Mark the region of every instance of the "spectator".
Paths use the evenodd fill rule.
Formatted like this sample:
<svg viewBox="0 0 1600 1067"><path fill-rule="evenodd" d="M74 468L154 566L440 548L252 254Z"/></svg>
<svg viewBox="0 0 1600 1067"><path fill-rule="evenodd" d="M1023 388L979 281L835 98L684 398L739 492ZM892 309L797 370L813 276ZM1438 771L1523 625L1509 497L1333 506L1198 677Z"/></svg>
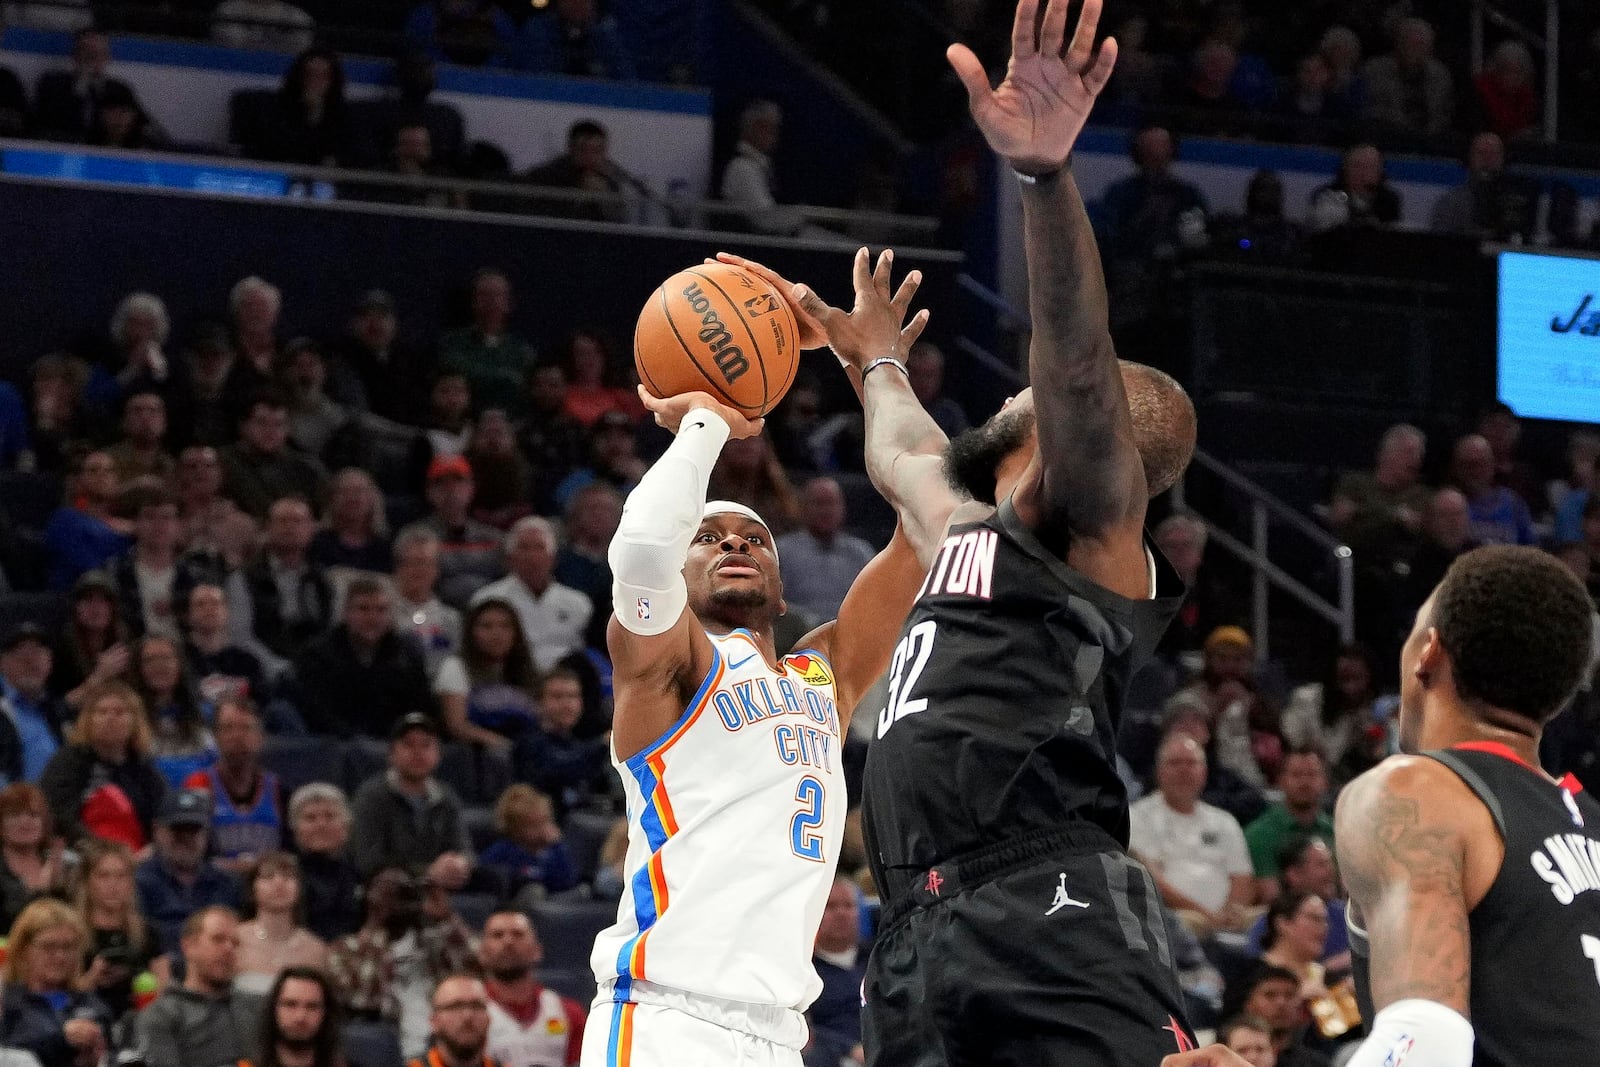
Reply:
<svg viewBox="0 0 1600 1067"><path fill-rule="evenodd" d="M623 199L625 174L609 156L609 136L605 127L592 120L580 120L568 128L566 151L528 172L525 178L532 185L585 191L598 194L597 199L586 201L553 200L540 203L540 213L602 221L627 222L626 204Z"/></svg>
<svg viewBox="0 0 1600 1067"><path fill-rule="evenodd" d="M401 339L393 296L384 290L374 289L365 293L351 317L347 334L336 350L339 357L358 379L371 413L396 422L412 424L421 422L424 414L423 387L432 374L431 362L421 350Z"/></svg>
<svg viewBox="0 0 1600 1067"><path fill-rule="evenodd" d="M262 1058L249 1067L343 1067L341 1011L331 980L322 968L288 967L278 973L267 992L261 1042Z"/></svg>
<svg viewBox="0 0 1600 1067"><path fill-rule="evenodd" d="M538 677L517 612L503 599L487 599L474 604L466 615L461 655L445 659L433 684L443 715L443 722L451 738L506 750L534 725L537 707L534 691Z"/></svg>
<svg viewBox="0 0 1600 1067"><path fill-rule="evenodd" d="M351 466L333 475L328 494L328 508L324 527L314 536L309 548L309 558L313 564L325 568L341 567L386 574L395 566L389 539L384 497L370 473Z"/></svg>
<svg viewBox="0 0 1600 1067"><path fill-rule="evenodd" d="M86 397L107 415L139 393L153 393L163 401L161 431L142 430L157 445L169 425L179 427L178 437L188 432L191 385L181 363L175 362L163 350L170 337L170 318L162 298L147 292L132 292L119 303L109 327L110 343L102 360L93 367ZM122 470L125 480L139 474L155 474L164 478L171 474L170 457L158 468ZM139 413L148 422L153 414L148 410ZM151 459L146 447L136 454ZM129 437L142 436L125 427Z"/></svg>
<svg viewBox="0 0 1600 1067"><path fill-rule="evenodd" d="M353 859L358 869L370 875L390 865L401 865L419 874L426 872L429 883L456 892L466 884L470 871L470 847L461 818L462 803L452 790L433 777L440 760L440 731L432 716L412 712L399 721L391 732L388 772L368 780L355 794Z"/></svg>
<svg viewBox="0 0 1600 1067"><path fill-rule="evenodd" d="M63 472L72 466L71 446L84 438L87 427L84 401L89 369L81 359L61 353L54 353L39 358L31 368L30 418L29 433L37 468L49 472Z"/></svg>
<svg viewBox="0 0 1600 1067"><path fill-rule="evenodd" d="M1279 95L1278 111L1286 116L1297 121L1308 121L1323 124L1320 131L1326 131L1328 124L1349 117L1346 100L1334 91L1334 73L1326 58L1317 51L1301 58L1297 64L1295 76Z"/></svg>
<svg viewBox="0 0 1600 1067"><path fill-rule="evenodd" d="M1486 407L1479 416L1477 431L1489 444L1494 457L1495 484L1511 489L1530 508L1538 506L1541 510L1547 505L1543 484L1536 469L1517 455L1522 431L1521 423L1513 410L1501 401Z"/></svg>
<svg viewBox="0 0 1600 1067"><path fill-rule="evenodd" d="M1233 47L1224 41L1213 38L1204 41L1194 53L1188 80L1180 99L1183 107L1200 112L1231 112L1245 110L1247 104L1233 92L1236 75L1240 68L1239 56Z"/></svg>
<svg viewBox="0 0 1600 1067"><path fill-rule="evenodd" d="M1113 31L1119 45L1117 61L1104 95L1107 102L1130 107L1145 107L1160 102L1169 74L1170 58L1153 52L1148 49L1149 21L1142 13L1129 13Z"/></svg>
<svg viewBox="0 0 1600 1067"><path fill-rule="evenodd" d="M523 29L525 67L534 72L625 81L637 79L636 67L614 19L599 13L597 0L554 0L547 13L537 13L528 19Z"/></svg>
<svg viewBox="0 0 1600 1067"><path fill-rule="evenodd" d="M1419 18L1403 18L1395 26L1393 52L1368 61L1363 73L1365 92L1365 116L1369 119L1412 134L1434 136L1446 133L1450 129L1454 108L1454 88L1448 69L1434 55L1434 29L1428 22Z"/></svg>
<svg viewBox="0 0 1600 1067"><path fill-rule="evenodd" d="M1296 748L1315 748L1323 754L1327 765L1336 764L1355 743L1365 729L1378 720L1375 705L1378 695L1376 660L1371 650L1361 644L1340 645L1330 660L1322 681L1296 688L1283 714L1282 727L1286 743Z"/></svg>
<svg viewBox="0 0 1600 1067"><path fill-rule="evenodd" d="M1270 899L1291 892L1306 892L1317 896L1325 902L1329 917L1328 937L1322 955L1323 963L1331 969L1348 969L1350 965L1348 928L1346 922L1346 906L1341 898L1333 849L1329 842L1318 836L1299 834L1289 838L1277 853L1276 864L1279 874L1271 887ZM1259 955L1268 917L1264 914L1249 931L1249 949L1253 955Z"/></svg>
<svg viewBox="0 0 1600 1067"><path fill-rule="evenodd" d="M594 608L586 596L553 580L557 536L550 521L536 516L520 520L507 535L506 554L507 577L484 587L472 596L474 605L493 598L505 601L516 611L538 671L547 671L566 656L584 647L584 635Z"/></svg>
<svg viewBox="0 0 1600 1067"><path fill-rule="evenodd" d="M345 95L345 73L339 55L323 47L312 47L300 53L285 74L273 105L256 133L260 140L242 146L249 157L288 163L321 166L337 165L349 152L351 132Z"/></svg>
<svg viewBox="0 0 1600 1067"><path fill-rule="evenodd" d="M845 1062L860 1062L863 1056L859 996L866 974L865 958L860 949L861 931L858 902L860 891L853 881L841 873L834 878L816 937L813 961L822 984L822 992L806 1012L812 1035L806 1061L822 1067L832 1067Z"/></svg>
<svg viewBox="0 0 1600 1067"><path fill-rule="evenodd" d="M410 45L400 53L395 66L395 88L392 94L366 105L370 128L367 132L371 142L365 151L369 159L381 158L395 142L399 129L419 125L427 128L434 156L442 160L460 159L464 142L464 119L457 107L431 99L437 87L437 66L434 57Z"/></svg>
<svg viewBox="0 0 1600 1067"><path fill-rule="evenodd" d="M609 546L619 524L623 505L622 495L605 483L594 483L577 492L565 510L565 541L557 556L554 573L555 580L588 596L595 608L586 640L591 647L604 647L604 627L611 614L613 578L608 559Z"/></svg>
<svg viewBox="0 0 1600 1067"><path fill-rule="evenodd" d="M204 705L217 710L225 700L247 700L265 702L271 695L263 665L255 652L230 642L228 608L223 587L213 583L200 583L192 590L187 601L185 659L189 675L194 681L196 693Z"/></svg>
<svg viewBox="0 0 1600 1067"><path fill-rule="evenodd" d="M402 1052L410 1057L426 1050L431 1022L423 1008L444 978L468 971L475 963L476 949L470 932L459 917L436 905L438 895L429 893L401 866L383 866L368 879L364 896L365 918L360 931L343 938L332 948L329 970L346 1009L353 1018L399 1024Z"/></svg>
<svg viewBox="0 0 1600 1067"><path fill-rule="evenodd" d="M1273 1049L1278 1067L1328 1067L1328 1059L1299 1043L1298 1038L1304 1028L1299 991L1300 981L1294 971L1262 962L1235 983L1230 983L1228 1001L1237 1002L1233 1011L1225 1001L1223 1013L1227 1017L1237 1012L1254 1017L1271 1027ZM1239 994L1233 992L1237 986Z"/></svg>
<svg viewBox="0 0 1600 1067"><path fill-rule="evenodd" d="M527 341L508 330L513 304L510 277L495 268L482 268L474 274L471 284L471 325L445 334L440 340L440 369L442 373L458 373L466 378L478 406L520 411L523 403L524 381L535 360L535 350Z"/></svg>
<svg viewBox="0 0 1600 1067"><path fill-rule="evenodd" d="M231 908L223 906L209 906L199 909L182 923L181 950L185 967L183 984L171 986L138 1015L137 1030L146 1064L182 1064L186 1067L222 1067L258 1057L262 998L235 990L240 946L238 918Z"/></svg>
<svg viewBox="0 0 1600 1067"><path fill-rule="evenodd" d="M190 919L213 907L236 908L240 903L239 883L207 858L210 799L204 791L185 789L167 793L155 829L154 854L139 866L135 875L141 911L156 934L165 952L174 951L193 936L187 925ZM229 915L228 933L232 936L235 919ZM227 984L232 985L233 975L231 966Z"/></svg>
<svg viewBox="0 0 1600 1067"><path fill-rule="evenodd" d="M622 413L632 422L639 408L638 400L632 391L618 385L613 376L615 364L608 346L597 332L579 330L569 334L565 342L561 366L567 376L561 409L587 429L591 429L610 413Z"/></svg>
<svg viewBox="0 0 1600 1067"><path fill-rule="evenodd" d="M206 791L210 800L210 835L213 858L219 868L240 876L261 858L282 848L285 822L281 792L277 775L261 766L264 733L259 715L246 698L230 697L218 704L213 721L218 755L215 765L192 773L182 784L185 789Z"/></svg>
<svg viewBox="0 0 1600 1067"><path fill-rule="evenodd" d="M154 737L152 751L153 762L171 788L176 789L195 771L214 764L216 757L216 746L191 683L184 670L181 648L176 640L163 637L146 637L136 643L130 661L130 679L149 713Z"/></svg>
<svg viewBox="0 0 1600 1067"><path fill-rule="evenodd" d="M270 504L286 496L298 496L310 501L318 498L326 473L319 461L290 447L288 406L281 394L263 393L250 403L246 417L240 424L239 440L221 453L224 470L224 492L244 511L259 519L266 516Z"/></svg>
<svg viewBox="0 0 1600 1067"><path fill-rule="evenodd" d="M759 99L746 104L739 117L739 140L734 154L723 171L719 185L720 197L740 212L734 217L750 229L762 234L791 236L804 233L805 227L803 215L794 208L780 206L776 194L773 154L778 144L783 116L778 104L770 100Z"/></svg>
<svg viewBox="0 0 1600 1067"><path fill-rule="evenodd" d="M587 1013L580 1004L539 983L536 969L543 956L543 948L527 915L520 910L501 909L489 916L482 933L478 962L485 981L490 1016L488 1050L495 1059L507 1065L567 1065L579 1062Z"/></svg>
<svg viewBox="0 0 1600 1067"><path fill-rule="evenodd" d="M315 22L308 13L285 0L222 0L213 12L211 35L216 43L231 48L299 53L311 48L315 35Z"/></svg>
<svg viewBox="0 0 1600 1067"><path fill-rule="evenodd" d="M1392 548L1395 541L1420 527L1422 511L1431 492L1419 482L1426 446L1426 435L1412 425L1398 424L1388 428L1381 440L1372 472L1352 472L1341 477L1335 489L1329 515L1330 524L1336 533L1358 551L1379 547Z"/></svg>
<svg viewBox="0 0 1600 1067"><path fill-rule="evenodd" d="M723 451L710 476L708 492L713 499L733 500L754 508L767 521L769 529L776 537L787 534L798 526L799 516L796 494L769 441L763 436L732 442Z"/></svg>
<svg viewBox="0 0 1600 1067"><path fill-rule="evenodd" d="M96 102L87 137L87 143L94 146L118 148L131 151L164 147L166 139L159 127L143 108L132 88L121 81L109 81Z"/></svg>
<svg viewBox="0 0 1600 1067"><path fill-rule="evenodd" d="M0 927L9 930L28 903L44 895L60 896L65 888L66 870L62 861L63 848L54 836L47 802L36 786L18 782L0 789Z"/></svg>
<svg viewBox="0 0 1600 1067"><path fill-rule="evenodd" d="M1334 823L1325 806L1329 798L1328 766L1325 754L1316 748L1304 748L1288 752L1275 784L1283 798L1245 828L1245 837L1258 882L1266 882L1259 895L1267 898L1273 894L1278 876L1277 856L1285 844L1295 835L1313 834L1331 843L1334 839Z"/></svg>
<svg viewBox="0 0 1600 1067"><path fill-rule="evenodd" d="M583 687L578 674L569 668L558 666L543 675L539 681L536 728L525 733L517 744L514 759L519 778L530 782L553 798L559 818L583 801L597 779L604 775L609 779L607 764L610 752L610 734L580 739L573 733L584 713Z"/></svg>
<svg viewBox="0 0 1600 1067"><path fill-rule="evenodd" d="M50 560L50 587L56 590L68 590L83 572L100 567L126 551L130 545L131 523L112 512L120 490L113 458L107 452L95 451L82 456L75 464L68 483L67 503L52 514L41 535Z"/></svg>
<svg viewBox="0 0 1600 1067"><path fill-rule="evenodd" d="M475 487L474 516L497 529L505 529L530 512L529 497L531 474L527 461L517 450L511 424L504 411L492 408L481 412L464 455L472 469Z"/></svg>
<svg viewBox="0 0 1600 1067"><path fill-rule="evenodd" d="M597 482L605 482L618 492L626 494L637 484L647 465L637 454L637 444L633 421L622 412L612 411L601 416L589 430L589 466L572 471L555 488L555 503L564 510L580 490Z"/></svg>
<svg viewBox="0 0 1600 1067"><path fill-rule="evenodd" d="M245 876L245 914L251 917L239 927L241 946L235 988L242 993L267 994L277 975L287 967L327 968L329 950L327 944L300 924L303 913L302 890L297 860L289 853L273 850L262 855Z"/></svg>
<svg viewBox="0 0 1600 1067"><path fill-rule="evenodd" d="M73 33L89 29L93 25L94 17L88 0L50 0L46 2L31 2L27 0L7 1L0 12L0 22L28 28Z"/></svg>
<svg viewBox="0 0 1600 1067"><path fill-rule="evenodd" d="M432 711L434 704L421 651L394 628L392 597L382 579L363 575L352 580L347 587L342 623L309 643L295 660L301 711L313 733L347 738L356 737L382 738L407 713L420 710Z"/></svg>
<svg viewBox="0 0 1600 1067"><path fill-rule="evenodd" d="M221 495L223 481L221 460L216 450L210 446L196 445L185 449L179 456L177 470L177 492L184 533L181 540L191 552L208 555L229 569L238 568L254 553L259 530L255 520L240 510L232 501Z"/></svg>
<svg viewBox="0 0 1600 1067"><path fill-rule="evenodd" d="M629 845L628 819L619 817L613 823L600 851L594 883L594 893L601 899L616 900L622 895L624 884L623 866Z"/></svg>
<svg viewBox="0 0 1600 1067"><path fill-rule="evenodd" d="M1501 138L1493 132L1483 132L1472 137L1466 161L1468 181L1446 193L1435 203L1430 226L1436 231L1507 241L1519 236L1525 240L1533 236L1540 192L1537 182L1505 174L1505 146Z"/></svg>
<svg viewBox="0 0 1600 1067"><path fill-rule="evenodd" d="M120 679L129 662L129 649L126 643L127 629L117 610L117 590L106 573L98 569L84 572L74 584L68 602L68 617L53 657L49 688L71 712L77 709L88 690L105 682Z"/></svg>
<svg viewBox="0 0 1600 1067"><path fill-rule="evenodd" d="M0 648L0 784L39 781L45 769L60 747L62 718L60 706L47 687L52 671L53 655L44 632L33 623L22 623L7 634Z"/></svg>
<svg viewBox="0 0 1600 1067"><path fill-rule="evenodd" d="M580 879L579 871L563 839L550 798L527 784L511 785L501 796L495 807L495 821L498 838L477 857L479 865L501 872L514 893L527 886L535 885L544 893L559 893L576 887Z"/></svg>
<svg viewBox="0 0 1600 1067"><path fill-rule="evenodd" d="M489 1000L483 984L478 978L466 974L444 977L431 997L432 1013L430 1022L431 1044L424 1054L412 1059L406 1067L494 1067L495 1061L487 1054L490 1028Z"/></svg>
<svg viewBox="0 0 1600 1067"><path fill-rule="evenodd" d="M1359 144L1344 152L1339 172L1333 182L1318 188L1310 197L1313 228L1324 230L1340 226L1375 227L1393 226L1400 220L1401 196L1387 181L1382 157L1378 149L1370 144Z"/></svg>
<svg viewBox="0 0 1600 1067"><path fill-rule="evenodd" d="M359 873L346 855L351 819L351 814L344 794L338 787L325 783L310 783L296 791L289 803L289 820L299 858L307 925L315 935L330 943L356 931L362 924L360 897L362 882Z"/></svg>
<svg viewBox="0 0 1600 1067"><path fill-rule="evenodd" d="M87 928L90 942L84 953L84 984L100 997L116 1020L122 1018L133 1005L133 983L137 975L156 969L167 972L159 944L139 913L135 885L135 861L132 851L123 843L90 838L76 845L79 861L73 905Z"/></svg>
<svg viewBox="0 0 1600 1067"><path fill-rule="evenodd" d="M441 456L430 462L427 471L427 498L432 513L420 523L440 538L438 586L441 598L453 605L464 604L480 588L504 573L501 557L502 532L471 517L470 510L475 488L470 464L461 456Z"/></svg>
<svg viewBox="0 0 1600 1067"><path fill-rule="evenodd" d="M907 371L913 390L919 401L945 435L952 438L967 430L970 424L965 412L955 400L943 393L945 361L942 351L930 342L922 341L913 346L906 360Z"/></svg>
<svg viewBox="0 0 1600 1067"><path fill-rule="evenodd" d="M309 338L297 338L286 345L282 378L286 391L290 443L309 456L322 456L338 432L350 421L350 411L329 396L329 366L321 347Z"/></svg>
<svg viewBox="0 0 1600 1067"><path fill-rule="evenodd" d="M126 86L106 74L112 57L109 36L103 31L94 29L86 22L75 30L70 70L45 72L40 78L35 89L34 118L36 131L47 139L82 142L87 138L96 110L110 85Z"/></svg>
<svg viewBox="0 0 1600 1067"><path fill-rule="evenodd" d="M1204 643L1202 676L1168 700L1166 707L1170 711L1180 704L1195 704L1208 716L1213 736L1211 749L1217 763L1258 789L1263 789L1282 758L1281 741L1260 730L1269 710L1256 688L1253 639L1243 628L1226 624L1213 630Z"/></svg>
<svg viewBox="0 0 1600 1067"><path fill-rule="evenodd" d="M408 43L436 60L466 66L510 67L516 39L516 28L508 16L490 0L426 0L411 11L405 27L405 36Z"/></svg>
<svg viewBox="0 0 1600 1067"><path fill-rule="evenodd" d="M244 388L258 389L263 387L259 378L241 382L240 393L226 393L236 360L228 327L218 323L202 323L197 325L182 358L193 391L194 437L198 442L209 445L221 445L232 439L237 427L236 410Z"/></svg>
<svg viewBox="0 0 1600 1067"><path fill-rule="evenodd" d="M163 488L138 491L133 497L133 545L127 553L112 561L108 572L118 591L120 612L132 636L149 635L176 639L180 632L179 615L193 589L203 581L214 580L213 571L204 560L179 552L182 530L177 499Z"/></svg>
<svg viewBox="0 0 1600 1067"><path fill-rule="evenodd" d="M1182 734L1173 734L1163 741L1156 756L1156 792L1140 799L1130 807L1130 849L1150 870L1163 899L1197 935L1219 930L1243 930L1255 916L1249 912L1255 893L1248 850L1239 824L1231 815L1200 800L1206 779L1206 755L1197 741Z"/></svg>
<svg viewBox="0 0 1600 1067"><path fill-rule="evenodd" d="M123 842L137 850L149 842L152 825L166 790L164 781L150 759L151 732L143 704L132 689L119 682L107 682L87 693L64 746L50 759L38 782L49 801L55 827L64 839L74 842L89 834Z"/></svg>
<svg viewBox="0 0 1600 1067"><path fill-rule="evenodd" d="M445 660L456 653L461 644L462 626L460 613L440 601L434 592L440 570L441 543L437 534L421 524L407 527L399 532L393 544L395 601L395 627L402 635L410 634L422 648L429 678L435 678Z"/></svg>
<svg viewBox="0 0 1600 1067"><path fill-rule="evenodd" d="M1488 130L1507 140L1534 134L1541 115L1540 98L1535 86L1536 69L1533 57L1527 46L1516 40L1504 40L1489 55L1483 70L1473 79L1477 107Z"/></svg>
<svg viewBox="0 0 1600 1067"><path fill-rule="evenodd" d="M1463 436L1457 441L1452 454L1451 479L1467 500L1471 539L1479 544L1501 544L1530 545L1535 543L1536 537L1527 503L1513 490L1495 482L1496 466L1495 455L1488 440L1480 434Z"/></svg>
<svg viewBox="0 0 1600 1067"><path fill-rule="evenodd" d="M384 169L403 178L450 177L452 169L447 161L441 160L435 154L429 129L425 123L412 123L398 128ZM368 195L368 199L425 207L457 207L466 206L462 194L428 184L392 183L372 189Z"/></svg>
<svg viewBox="0 0 1600 1067"><path fill-rule="evenodd" d="M1220 625L1239 622L1239 613L1231 587L1206 562L1205 551L1210 537L1205 523L1191 513L1179 512L1167 517L1155 528L1153 539L1184 582L1188 594L1158 648L1169 661L1196 652L1202 647L1205 638Z"/></svg>
<svg viewBox="0 0 1600 1067"><path fill-rule="evenodd" d="M303 497L290 495L273 500L266 514L266 534L263 555L230 578L229 605L237 605L233 627L235 639L252 637L273 655L284 658L293 657L330 624L334 590L324 571L309 559L308 550L315 531L311 507Z"/></svg>
<svg viewBox="0 0 1600 1067"><path fill-rule="evenodd" d="M47 898L28 905L11 929L4 973L4 994L0 1001L0 1045L31 1054L39 1067L75 1067L79 1064L98 1064L106 1057L112 1020L106 1007L94 994L80 991L82 956L89 939L81 919L67 904Z"/></svg>
<svg viewBox="0 0 1600 1067"><path fill-rule="evenodd" d="M115 464L119 480L124 483L146 477L167 481L172 477L176 465L173 457L164 447L167 425L166 404L160 392L151 389L127 394L123 403L122 438L107 450Z"/></svg>
<svg viewBox="0 0 1600 1067"><path fill-rule="evenodd" d="M1344 113L1353 115L1361 112L1365 101L1365 85L1361 74L1362 46L1359 36L1347 26L1335 25L1326 30L1319 42L1318 53L1327 64L1331 75L1330 90L1340 102Z"/></svg>
<svg viewBox="0 0 1600 1067"><path fill-rule="evenodd" d="M1552 539L1558 544L1583 540L1581 517L1589 495L1595 487L1597 469L1600 469L1600 435L1584 431L1578 431L1569 436L1567 448L1567 470L1565 479L1554 479L1547 485L1547 497L1555 512Z"/></svg>
<svg viewBox="0 0 1600 1067"><path fill-rule="evenodd" d="M547 514L557 511L554 500L555 487L584 460L587 446L584 430L580 422L565 410L568 381L566 370L559 364L542 362L530 372L528 391L529 415L520 425L517 444L533 468L533 484L530 495L536 513Z"/></svg>
<svg viewBox="0 0 1600 1067"><path fill-rule="evenodd" d="M1252 1067L1276 1067L1277 1057L1272 1045L1270 1024L1255 1017L1246 1015L1237 1017L1223 1023L1218 1032L1218 1040Z"/></svg>
<svg viewBox="0 0 1600 1067"><path fill-rule="evenodd" d="M1313 892L1289 891L1281 894L1268 909L1266 917L1267 926L1262 938L1261 962L1292 972L1300 981L1297 999L1301 1022L1314 1020L1324 1037L1338 1037L1360 1023L1359 1011L1355 1003L1352 980L1347 977L1340 981L1332 980L1328 969L1321 963L1330 924L1328 909L1324 901ZM1333 1012L1313 1014L1311 1004L1319 1000ZM1346 1008L1353 1017L1338 1018L1340 1008Z"/></svg>
<svg viewBox="0 0 1600 1067"><path fill-rule="evenodd" d="M1451 563L1460 555L1478 545L1473 535L1471 506L1463 493L1451 488L1444 488L1433 493L1423 517L1421 543L1411 558L1400 614L1402 626L1408 629L1415 611L1443 578Z"/></svg>
<svg viewBox="0 0 1600 1067"><path fill-rule="evenodd" d="M789 570L790 578L783 589L786 602L818 620L835 619L844 597L857 576L876 553L870 545L860 538L844 532L846 513L845 497L837 481L830 477L818 477L807 483L802 490L801 504L803 528L778 539L777 547Z"/></svg>
<svg viewBox="0 0 1600 1067"><path fill-rule="evenodd" d="M1205 213L1205 203L1197 187L1174 176L1170 171L1178 149L1171 132L1164 128L1152 125L1136 132L1130 143L1130 154L1139 173L1109 185L1101 201L1101 229L1108 247L1107 255L1110 260L1144 263L1159 257L1170 258L1175 247L1180 218L1191 212Z"/></svg>
<svg viewBox="0 0 1600 1067"><path fill-rule="evenodd" d="M229 432L233 431L241 420L248 416L257 397L273 388L279 356L278 328L282 309L282 293L277 287L257 276L249 276L237 282L230 292L229 305L232 330L232 347L225 349L227 364L221 384L219 400Z"/></svg>
<svg viewBox="0 0 1600 1067"><path fill-rule="evenodd" d="M468 378L464 373L446 371L439 374L430 392L428 413L423 423L428 459L460 456L464 452L471 429L472 396Z"/></svg>

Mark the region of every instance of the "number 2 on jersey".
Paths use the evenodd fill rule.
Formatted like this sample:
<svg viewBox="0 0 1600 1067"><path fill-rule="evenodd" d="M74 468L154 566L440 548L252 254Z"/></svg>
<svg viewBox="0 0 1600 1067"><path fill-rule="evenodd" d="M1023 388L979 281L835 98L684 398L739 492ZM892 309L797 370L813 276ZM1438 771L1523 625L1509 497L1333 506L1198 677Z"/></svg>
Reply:
<svg viewBox="0 0 1600 1067"><path fill-rule="evenodd" d="M815 778L808 776L800 779L795 798L802 806L791 819L791 849L798 857L818 863L823 860L823 844L821 835L816 831L823 823L824 788L821 782Z"/></svg>
<svg viewBox="0 0 1600 1067"><path fill-rule="evenodd" d="M885 708L879 714L878 737L882 737L896 721L909 715L925 711L928 704L927 698L912 698L910 694L925 669L931 654L936 632L936 623L927 619L912 627L899 642L894 652L889 672L889 686Z"/></svg>

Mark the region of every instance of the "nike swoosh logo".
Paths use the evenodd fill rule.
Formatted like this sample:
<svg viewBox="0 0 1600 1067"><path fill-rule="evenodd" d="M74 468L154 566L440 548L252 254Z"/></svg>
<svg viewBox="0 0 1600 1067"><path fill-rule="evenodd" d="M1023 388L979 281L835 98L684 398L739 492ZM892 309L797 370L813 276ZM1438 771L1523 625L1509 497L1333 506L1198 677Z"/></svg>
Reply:
<svg viewBox="0 0 1600 1067"><path fill-rule="evenodd" d="M736 662L730 662L729 669L733 670L737 670L745 664L756 658L757 654L753 653Z"/></svg>

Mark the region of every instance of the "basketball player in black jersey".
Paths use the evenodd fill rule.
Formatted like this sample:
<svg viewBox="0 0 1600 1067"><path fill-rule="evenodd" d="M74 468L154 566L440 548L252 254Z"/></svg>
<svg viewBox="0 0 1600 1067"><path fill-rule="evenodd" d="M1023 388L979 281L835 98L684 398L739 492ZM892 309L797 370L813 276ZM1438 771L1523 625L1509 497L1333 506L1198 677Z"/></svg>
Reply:
<svg viewBox="0 0 1600 1067"><path fill-rule="evenodd" d="M1336 834L1340 866L1352 897L1349 914L1359 990L1372 1033L1347 1063L1351 1067L1519 1067L1600 1063L1600 806L1571 776L1558 783L1538 769L1539 734L1579 685L1590 661L1593 606L1582 585L1556 559L1532 548L1490 547L1461 556L1421 610L1402 653L1400 732L1403 755L1390 758L1349 785L1338 803ZM1235 1062L1210 1049L1169 1060L1163 1067L1229 1067Z"/></svg>

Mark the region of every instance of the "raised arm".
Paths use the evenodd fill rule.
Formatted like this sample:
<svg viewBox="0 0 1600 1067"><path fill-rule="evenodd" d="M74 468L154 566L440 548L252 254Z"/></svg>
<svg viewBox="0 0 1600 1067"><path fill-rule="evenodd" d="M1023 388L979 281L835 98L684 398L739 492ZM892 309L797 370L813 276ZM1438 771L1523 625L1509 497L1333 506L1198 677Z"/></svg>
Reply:
<svg viewBox="0 0 1600 1067"><path fill-rule="evenodd" d="M1380 1067L1401 1040L1415 1041L1418 1061L1439 1067L1471 1067L1473 1032L1467 1017L1470 1002L1471 950L1466 883L1468 835L1482 834L1497 839L1484 809L1460 781L1437 762L1421 757L1396 757L1348 785L1338 801L1335 834L1340 869L1351 895L1352 915L1364 926L1370 945L1371 994L1377 1013L1370 1035L1350 1062L1358 1067Z"/></svg>
<svg viewBox="0 0 1600 1067"><path fill-rule="evenodd" d="M947 56L968 91L972 115L990 145L1020 177L1033 328L1029 365L1039 444L1039 464L1023 480L1017 504L1033 525L1071 542L1108 540L1120 531L1140 531L1147 499L1142 464L1134 440L1127 400L1109 332L1105 286L1089 220L1067 165L1070 153L1116 60L1116 42L1108 38L1097 51L1094 46L1101 1L1086 0L1071 42L1066 40L1069 0L1050 0L1040 22L1038 0L1018 3L1007 78L992 90L980 61L966 46L952 45Z"/></svg>

